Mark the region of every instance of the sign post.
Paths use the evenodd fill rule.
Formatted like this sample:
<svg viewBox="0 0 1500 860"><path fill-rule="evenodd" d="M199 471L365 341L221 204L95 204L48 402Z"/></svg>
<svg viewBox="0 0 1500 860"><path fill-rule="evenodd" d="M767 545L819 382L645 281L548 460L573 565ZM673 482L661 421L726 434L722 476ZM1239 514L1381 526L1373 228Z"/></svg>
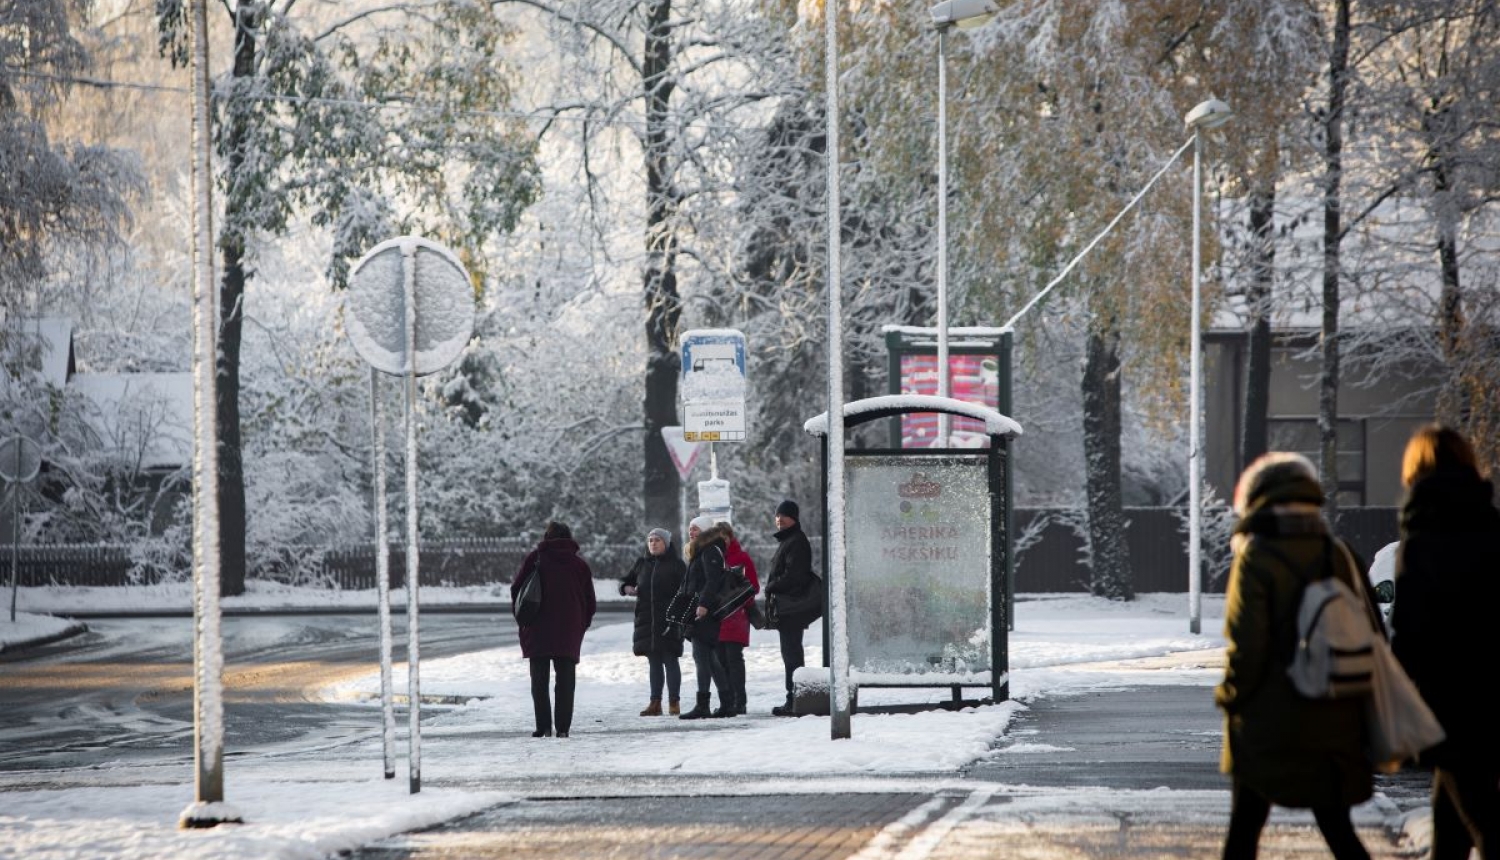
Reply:
<svg viewBox="0 0 1500 860"><path fill-rule="evenodd" d="M682 374L679 388L683 409L683 438L689 442L736 442L746 440L745 400L746 378L746 345L743 333L730 329L704 329L683 332L680 339Z"/></svg>
<svg viewBox="0 0 1500 860"><path fill-rule="evenodd" d="M442 370L458 357L473 334L474 298L471 278L457 257L446 247L421 237L405 236L381 242L360 259L351 270L347 324L351 343L363 359L379 372L402 377L406 433L406 579L407 599L409 730L409 793L420 792L419 531L417 492L416 377ZM389 610L382 612L382 663L389 660ZM383 583L380 595L382 605L388 606L388 583ZM385 541L384 523L376 523L381 544ZM380 427L376 427L375 447L381 448ZM382 457L375 465L377 472L385 467ZM377 407L372 407L372 416L378 418ZM383 473L376 484L383 485Z"/></svg>
<svg viewBox="0 0 1500 860"><path fill-rule="evenodd" d="M21 507L23 485L35 479L39 472L41 461L40 447L28 437L15 435L0 441L0 475L8 484L11 512L11 585L10 622L15 623L17 616L17 604Z"/></svg>

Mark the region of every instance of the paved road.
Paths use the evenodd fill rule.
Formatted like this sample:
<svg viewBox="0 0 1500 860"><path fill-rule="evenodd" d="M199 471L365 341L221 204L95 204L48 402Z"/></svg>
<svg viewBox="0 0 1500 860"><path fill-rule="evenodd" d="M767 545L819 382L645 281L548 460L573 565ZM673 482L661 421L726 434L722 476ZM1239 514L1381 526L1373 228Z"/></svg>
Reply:
<svg viewBox="0 0 1500 860"><path fill-rule="evenodd" d="M1227 779L1217 772L1220 720L1205 686L1157 686L1038 699L1017 717L1005 737L996 739L994 752L958 778L928 782L906 779L745 779L685 782L665 779L579 780L570 785L509 782L497 786L524 798L440 828L385 840L353 855L354 860L445 860L452 858L705 858L710 860L858 858L862 860L929 860L1213 857L1218 855L1228 811ZM1425 806L1426 779L1420 773L1380 779L1378 799L1357 809L1356 822L1373 857L1382 860L1414 856L1386 826L1404 811ZM1326 851L1307 813L1278 810L1262 840L1262 859L1326 857Z"/></svg>

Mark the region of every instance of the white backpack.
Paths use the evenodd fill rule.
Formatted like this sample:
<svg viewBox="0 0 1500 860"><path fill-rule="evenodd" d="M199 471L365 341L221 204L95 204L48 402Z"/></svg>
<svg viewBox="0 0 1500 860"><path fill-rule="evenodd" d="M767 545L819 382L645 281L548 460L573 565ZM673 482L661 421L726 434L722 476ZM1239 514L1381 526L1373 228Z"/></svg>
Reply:
<svg viewBox="0 0 1500 860"><path fill-rule="evenodd" d="M1315 699L1338 699L1370 695L1372 689L1376 641L1380 635L1374 628L1363 596L1332 575L1331 556L1325 563L1326 575L1307 583L1300 599L1296 622L1296 646L1286 672L1298 692L1305 697ZM1330 540L1329 551L1348 552L1334 541ZM1358 566L1354 565L1358 584Z"/></svg>

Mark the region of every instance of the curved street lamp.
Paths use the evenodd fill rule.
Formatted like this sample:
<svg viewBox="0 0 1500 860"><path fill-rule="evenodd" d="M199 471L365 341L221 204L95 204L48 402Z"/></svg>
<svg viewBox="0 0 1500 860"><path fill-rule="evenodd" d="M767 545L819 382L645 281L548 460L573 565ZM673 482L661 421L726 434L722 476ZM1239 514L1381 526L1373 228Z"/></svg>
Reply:
<svg viewBox="0 0 1500 860"><path fill-rule="evenodd" d="M930 15L939 37L938 76L938 162L937 291L938 373L937 396L951 397L948 337L947 286L947 230L946 225L947 189L946 96L946 53L947 33L950 28L969 29L984 25L1000 11L994 0L943 0L930 7ZM936 447L948 447L951 417L946 413L939 413Z"/></svg>
<svg viewBox="0 0 1500 860"><path fill-rule="evenodd" d="M1229 105L1215 98L1210 98L1191 109L1185 116L1185 126L1193 135L1194 144L1190 367L1189 541L1190 633L1201 634L1201 551L1202 535L1201 512L1202 463L1201 306L1201 196L1202 131L1224 125L1234 115Z"/></svg>

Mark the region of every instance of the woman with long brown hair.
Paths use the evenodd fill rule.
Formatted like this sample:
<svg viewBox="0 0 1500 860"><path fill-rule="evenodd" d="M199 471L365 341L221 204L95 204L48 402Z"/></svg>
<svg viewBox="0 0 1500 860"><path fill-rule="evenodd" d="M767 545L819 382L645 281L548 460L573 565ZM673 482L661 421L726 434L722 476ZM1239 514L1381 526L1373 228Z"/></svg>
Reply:
<svg viewBox="0 0 1500 860"><path fill-rule="evenodd" d="M1402 463L1402 481L1408 492L1401 511L1391 623L1393 650L1446 732L1446 740L1421 754L1418 763L1432 768L1432 860L1467 860L1473 847L1490 860L1500 857L1500 721L1493 709L1476 700L1485 684L1474 668L1494 666L1500 647L1490 630L1500 598L1500 513L1495 509L1493 485L1483 476L1471 445L1459 432L1437 423L1418 428L1407 444Z"/></svg>

